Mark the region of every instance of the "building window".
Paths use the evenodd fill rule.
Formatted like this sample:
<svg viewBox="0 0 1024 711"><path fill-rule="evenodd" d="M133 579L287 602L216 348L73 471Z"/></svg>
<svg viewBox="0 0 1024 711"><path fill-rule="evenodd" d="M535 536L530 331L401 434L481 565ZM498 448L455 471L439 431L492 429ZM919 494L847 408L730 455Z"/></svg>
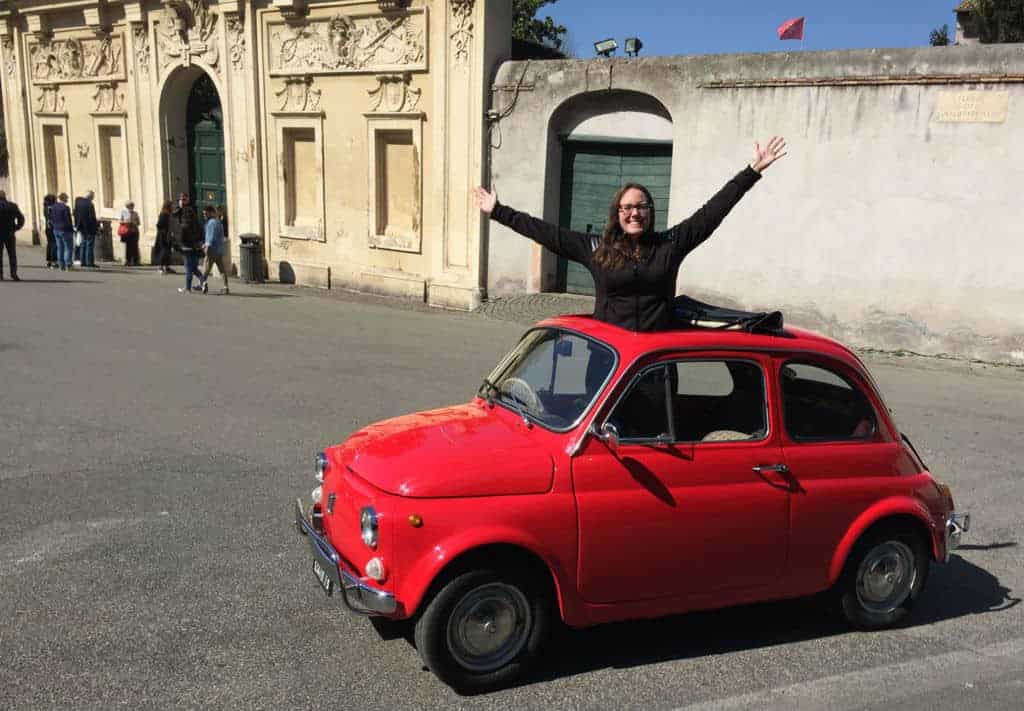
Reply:
<svg viewBox="0 0 1024 711"><path fill-rule="evenodd" d="M118 201L127 199L128 193L127 176L122 166L125 161L123 136L120 126L113 126L107 125L98 127L98 137L100 172L100 204L103 209L112 210L118 205Z"/></svg>
<svg viewBox="0 0 1024 711"><path fill-rule="evenodd" d="M43 124L42 129L42 142L44 157L46 191L55 195L62 192L71 193L68 175L69 162L68 157L67 135L62 124Z"/></svg>
<svg viewBox="0 0 1024 711"><path fill-rule="evenodd" d="M322 121L321 116L279 118L277 136L279 144L278 158L279 232L282 237L300 239L325 240L324 221L325 202L324 187Z"/></svg>
<svg viewBox="0 0 1024 711"><path fill-rule="evenodd" d="M284 132L284 178L286 199L285 204L285 225L291 227L312 224L316 224L318 207L317 202L313 167L316 163L316 138L314 128L286 128Z"/></svg>
<svg viewBox="0 0 1024 711"><path fill-rule="evenodd" d="M422 120L420 116L404 117L377 115L369 115L369 164L370 186L369 204L371 215L369 241L372 247L419 253L422 247Z"/></svg>

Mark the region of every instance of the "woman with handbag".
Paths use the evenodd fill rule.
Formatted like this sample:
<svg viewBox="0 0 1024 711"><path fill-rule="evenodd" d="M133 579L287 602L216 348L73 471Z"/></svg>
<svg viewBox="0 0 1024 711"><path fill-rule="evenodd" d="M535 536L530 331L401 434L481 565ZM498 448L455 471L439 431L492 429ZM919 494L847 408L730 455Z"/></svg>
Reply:
<svg viewBox="0 0 1024 711"><path fill-rule="evenodd" d="M140 266L139 239L139 227L141 220L138 214L134 209L134 203L128 200L120 215L120 224L118 228L118 232L121 242L125 244L125 266Z"/></svg>

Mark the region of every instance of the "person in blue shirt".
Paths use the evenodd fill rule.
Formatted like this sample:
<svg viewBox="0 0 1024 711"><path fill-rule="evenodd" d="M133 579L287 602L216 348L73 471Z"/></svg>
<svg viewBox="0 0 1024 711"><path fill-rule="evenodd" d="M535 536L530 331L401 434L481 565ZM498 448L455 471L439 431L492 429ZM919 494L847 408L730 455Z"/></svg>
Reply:
<svg viewBox="0 0 1024 711"><path fill-rule="evenodd" d="M206 205L203 211L205 222L204 229L206 257L202 288L204 294L208 293L208 284L214 265L217 266L222 276L224 285L221 294L229 294L228 275L225 256L226 246L226 239L223 224L217 214L216 208L211 205Z"/></svg>

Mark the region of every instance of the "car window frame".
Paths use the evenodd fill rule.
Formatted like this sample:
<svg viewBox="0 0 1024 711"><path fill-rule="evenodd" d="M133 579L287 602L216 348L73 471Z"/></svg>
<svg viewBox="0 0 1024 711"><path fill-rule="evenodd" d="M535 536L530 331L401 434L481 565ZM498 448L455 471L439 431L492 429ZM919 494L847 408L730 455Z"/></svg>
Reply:
<svg viewBox="0 0 1024 711"><path fill-rule="evenodd" d="M806 354L789 354L777 359L775 382L779 403L780 427L787 441L793 444L813 445L834 443L841 445L856 445L876 443L883 432L884 421L881 416L878 405L872 392L873 388L861 380L840 362L831 359L810 357ZM827 371L839 378L862 396L870 408L873 420L873 429L868 435L857 437L798 437L793 435L788 428L786 418L786 399L783 386L782 376L783 368L792 363L820 368Z"/></svg>
<svg viewBox="0 0 1024 711"><path fill-rule="evenodd" d="M574 430L590 415L605 392L618 370L620 362L620 353L612 344L577 330L561 326L537 325L527 330L516 343L498 362L486 377L492 382L498 382L495 378L499 378L510 367L512 355L523 341L536 331L552 331L571 334L587 341L592 342L611 351L613 358L608 374L596 390L591 400L578 416L573 423L563 428L554 427L527 413L530 422L548 431L561 434ZM521 412L496 396L492 401L518 417L522 416ZM477 391L476 396L483 398L480 392L486 385L482 385Z"/></svg>
<svg viewBox="0 0 1024 711"><path fill-rule="evenodd" d="M772 424L768 373L771 369L771 362L765 362L748 353L738 353L734 355L698 355L691 357L682 354L668 355L637 370L604 415L599 418L600 422L599 428L603 428L608 422L619 406L643 377L652 369L682 362L747 362L758 368L762 378L762 391L763 417L765 424L765 435L756 439L741 439L706 442L702 440L680 440L676 438L674 416L674 410L667 412L669 429L673 438L670 443L658 437L638 438L619 437L619 444L640 445L711 445L715 446L730 445L751 445L762 444L770 439L774 434ZM670 407L666 402L666 410Z"/></svg>

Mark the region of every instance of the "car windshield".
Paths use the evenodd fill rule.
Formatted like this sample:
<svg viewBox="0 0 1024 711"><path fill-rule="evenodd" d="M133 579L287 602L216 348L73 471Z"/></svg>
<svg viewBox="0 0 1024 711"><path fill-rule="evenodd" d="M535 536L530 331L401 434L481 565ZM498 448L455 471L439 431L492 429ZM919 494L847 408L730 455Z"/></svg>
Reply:
<svg viewBox="0 0 1024 711"><path fill-rule="evenodd" d="M616 355L608 346L575 333L558 329L542 328L528 332L513 351L502 360L482 385L479 393L481 397L494 400L550 429L565 430L574 426L602 390L615 365Z"/></svg>

